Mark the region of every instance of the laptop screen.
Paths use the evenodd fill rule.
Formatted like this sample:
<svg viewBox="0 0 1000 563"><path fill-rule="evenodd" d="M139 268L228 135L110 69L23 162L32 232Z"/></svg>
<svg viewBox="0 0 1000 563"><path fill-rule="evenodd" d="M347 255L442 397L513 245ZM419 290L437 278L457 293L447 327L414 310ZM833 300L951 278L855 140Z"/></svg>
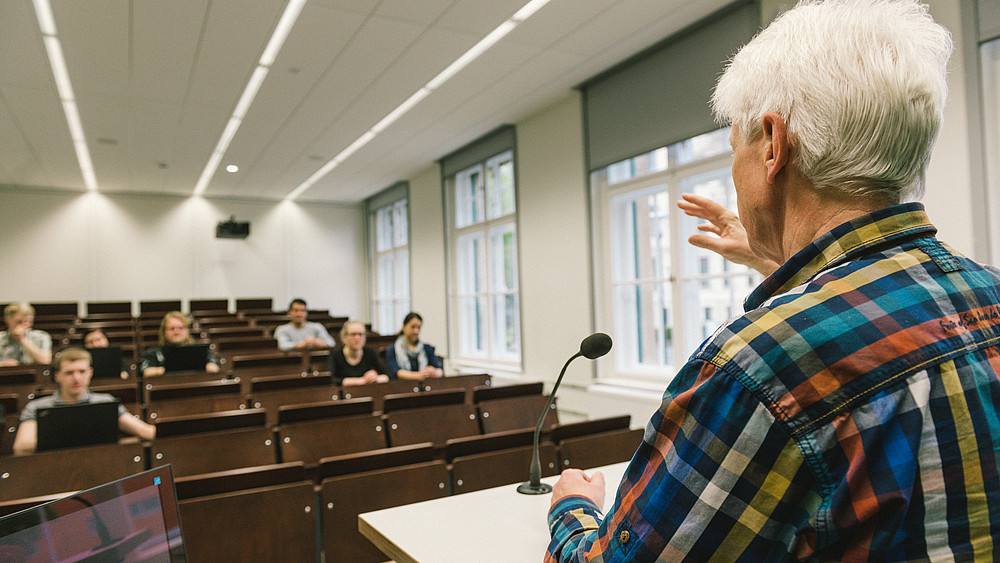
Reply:
<svg viewBox="0 0 1000 563"><path fill-rule="evenodd" d="M116 378L120 378L120 374L122 370L122 358L120 346L114 345L102 348L86 348L92 355L93 378L97 379Z"/></svg>
<svg viewBox="0 0 1000 563"><path fill-rule="evenodd" d="M171 468L168 464L0 518L0 560L4 554L16 561L131 561L179 563L187 561Z"/></svg>
<svg viewBox="0 0 1000 563"><path fill-rule="evenodd" d="M40 408L36 413L37 431L37 451L41 451L117 442L119 438L118 423L119 401L96 403L86 403Z"/></svg>
<svg viewBox="0 0 1000 563"><path fill-rule="evenodd" d="M197 343L193 344L164 346L162 350L164 357L164 367L166 372L193 371L201 372L205 371L208 355L208 344L202 343Z"/></svg>

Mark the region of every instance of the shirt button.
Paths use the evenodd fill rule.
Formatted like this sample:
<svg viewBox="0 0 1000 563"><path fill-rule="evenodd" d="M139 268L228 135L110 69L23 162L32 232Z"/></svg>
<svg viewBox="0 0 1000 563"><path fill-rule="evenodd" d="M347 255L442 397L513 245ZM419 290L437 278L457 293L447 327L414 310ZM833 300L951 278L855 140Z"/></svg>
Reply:
<svg viewBox="0 0 1000 563"><path fill-rule="evenodd" d="M628 531L626 530L622 530L620 534L620 543L625 544L630 540L630 535Z"/></svg>

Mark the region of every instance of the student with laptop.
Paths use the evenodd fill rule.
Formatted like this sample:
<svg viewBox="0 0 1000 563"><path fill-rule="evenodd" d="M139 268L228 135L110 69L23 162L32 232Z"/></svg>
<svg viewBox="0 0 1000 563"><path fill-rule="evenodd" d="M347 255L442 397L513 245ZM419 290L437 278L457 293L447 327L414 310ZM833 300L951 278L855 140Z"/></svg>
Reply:
<svg viewBox="0 0 1000 563"><path fill-rule="evenodd" d="M219 360L209 350L207 345L196 345L194 339L190 334L190 324L188 316L178 310L165 314L159 329L159 346L151 348L145 351L140 363L140 371L144 377L161 375L174 371L202 371L217 374L220 370ZM192 362L192 353L197 356Z"/></svg>
<svg viewBox="0 0 1000 563"><path fill-rule="evenodd" d="M20 422L13 446L14 453L19 455L33 453L36 449L38 438L38 428L37 415L39 410L57 406L117 402L113 395L89 392L89 384L93 373L90 353L80 347L68 347L56 353L52 363L54 377L59 389L51 395L30 401L20 412ZM122 432L140 437L146 440L152 440L155 436L156 431L154 426L144 422L130 414L123 406L118 405L118 427Z"/></svg>
<svg viewBox="0 0 1000 563"><path fill-rule="evenodd" d="M92 356L92 367L94 371L94 377L105 378L115 369L119 369L120 379L128 379L130 372L129 364L121 355L121 349L117 346L111 346L108 338L101 329L97 328L86 333L84 337L84 344Z"/></svg>

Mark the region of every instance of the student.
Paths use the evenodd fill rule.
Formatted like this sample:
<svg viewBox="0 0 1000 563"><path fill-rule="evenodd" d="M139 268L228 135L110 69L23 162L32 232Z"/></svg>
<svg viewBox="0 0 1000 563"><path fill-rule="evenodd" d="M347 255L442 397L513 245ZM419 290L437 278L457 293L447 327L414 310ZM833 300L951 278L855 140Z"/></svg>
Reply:
<svg viewBox="0 0 1000 563"><path fill-rule="evenodd" d="M291 301L287 314L291 322L279 326L275 329L273 335L277 341L278 348L285 352L296 349L331 348L335 346L335 342L333 338L322 324L307 321L308 310L306 302L299 297Z"/></svg>
<svg viewBox="0 0 1000 563"><path fill-rule="evenodd" d="M110 343L106 335L100 328L90 330L84 335L84 344L86 348L108 348ZM121 366L120 375L121 379L128 379L129 375L129 366L127 361L121 357Z"/></svg>
<svg viewBox="0 0 1000 563"><path fill-rule="evenodd" d="M749 255L779 266L746 298L745 313L728 322L695 351L674 377L618 487L611 509L602 514L605 486L603 475L568 468L554 487L548 519L551 538L546 561L729 561L995 560L1000 538L1000 385L997 336L1000 332L1000 272L963 257L938 240L921 203L913 203L922 193L926 165L942 121L951 38L915 0L830 0L802 2L775 20L737 53L715 88L712 105L721 121L732 123L733 175L741 224L715 232L732 242L745 230L747 246L731 255Z"/></svg>
<svg viewBox="0 0 1000 563"><path fill-rule="evenodd" d="M163 346L190 344L195 343L194 339L190 334L190 322L187 315L179 311L167 312L162 321L159 330L159 346L151 348L145 351L140 363L140 371L144 377L162 375L167 372L164 364L165 360ZM219 360L210 351L206 351L205 373L216 373L220 372Z"/></svg>
<svg viewBox="0 0 1000 563"><path fill-rule="evenodd" d="M89 392L89 384L93 373L90 353L80 347L68 347L56 353L52 365L55 380L59 388L53 395L30 401L20 412L20 422L13 446L14 453L19 455L33 453L37 444L37 431L36 412L41 408L63 405L111 402L117 400L112 395ZM123 406L119 405L118 427L122 432L140 437L145 440L155 439L155 427L131 415Z"/></svg>
<svg viewBox="0 0 1000 563"><path fill-rule="evenodd" d="M443 373L442 367L435 353L433 346L423 343L419 338L422 325L422 318L418 313L410 312L404 318L402 328L393 346L386 348L386 362L389 370L396 373L397 377L401 379L422 380L429 378L442 377Z"/></svg>
<svg viewBox="0 0 1000 563"><path fill-rule="evenodd" d="M386 382L395 378L395 373L389 370L379 354L372 348L366 345L366 329L363 323L356 321L346 321L343 326L340 333L342 345L331 350L326 368L331 374L334 385L343 385L347 386Z"/></svg>
<svg viewBox="0 0 1000 563"><path fill-rule="evenodd" d="M46 332L32 328L35 314L34 308L29 303L11 303L4 309L4 320L7 330L0 332L0 366L6 366L22 364L48 364L52 361L51 348L51 336Z"/></svg>

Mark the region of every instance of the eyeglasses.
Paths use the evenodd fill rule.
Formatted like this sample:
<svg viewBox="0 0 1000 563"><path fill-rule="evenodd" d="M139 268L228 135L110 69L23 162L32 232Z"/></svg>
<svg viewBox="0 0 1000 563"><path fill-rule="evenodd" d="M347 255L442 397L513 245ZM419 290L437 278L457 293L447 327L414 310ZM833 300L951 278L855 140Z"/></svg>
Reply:
<svg viewBox="0 0 1000 563"><path fill-rule="evenodd" d="M351 337L356 337L365 336L365 332L348 332L347 334L346 332L346 336Z"/></svg>

